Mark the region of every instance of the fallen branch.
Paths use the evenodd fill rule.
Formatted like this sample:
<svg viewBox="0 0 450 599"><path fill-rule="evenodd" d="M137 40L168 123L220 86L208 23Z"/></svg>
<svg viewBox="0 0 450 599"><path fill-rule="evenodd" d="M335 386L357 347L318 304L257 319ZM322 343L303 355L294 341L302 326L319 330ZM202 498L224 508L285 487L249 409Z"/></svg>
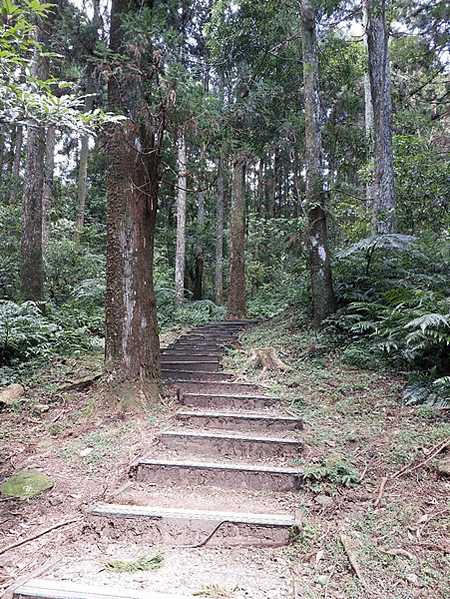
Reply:
<svg viewBox="0 0 450 599"><path fill-rule="evenodd" d="M365 589L369 591L368 586L361 572L359 565L351 547L349 538L342 530L340 533L340 539L343 547L346 553L350 563L357 577Z"/></svg>
<svg viewBox="0 0 450 599"><path fill-rule="evenodd" d="M395 474L391 475L390 479L393 480L397 478L406 472L412 472L425 465L448 446L450 445L450 438L447 438L446 440L438 444L431 449L427 458L423 460L414 466L407 465L397 472Z"/></svg>
<svg viewBox="0 0 450 599"><path fill-rule="evenodd" d="M7 546L0 549L0 555L12 549L32 541L58 528L80 521L80 518L76 518L74 519L60 522L33 535L22 540Z"/></svg>
<svg viewBox="0 0 450 599"><path fill-rule="evenodd" d="M393 556L402 556L414 561L416 559L415 555L408 551L400 548L390 548L392 549L383 550L385 549L380 549L381 552L388 555Z"/></svg>
<svg viewBox="0 0 450 599"><path fill-rule="evenodd" d="M430 461L437 455L445 449L450 445L450 438L447 439L434 446L430 451L427 458L412 466L409 463L396 472L388 477L383 477L380 488L378 496L374 503L374 507L379 507L387 482L394 480L407 472L411 473L425 465Z"/></svg>
<svg viewBox="0 0 450 599"><path fill-rule="evenodd" d="M377 498L374 503L374 506L377 507L380 505L383 495L385 487L389 479L389 477L384 477L382 480L379 492Z"/></svg>

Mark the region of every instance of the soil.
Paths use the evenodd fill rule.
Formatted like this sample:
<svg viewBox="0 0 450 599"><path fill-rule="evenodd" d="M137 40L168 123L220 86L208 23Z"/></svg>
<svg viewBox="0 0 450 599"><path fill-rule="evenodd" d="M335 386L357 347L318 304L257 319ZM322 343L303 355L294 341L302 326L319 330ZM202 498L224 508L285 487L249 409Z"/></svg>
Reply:
<svg viewBox="0 0 450 599"><path fill-rule="evenodd" d="M252 341L251 336L227 363L243 380L268 385L272 394L281 395L305 420L305 450L298 460L305 469L305 484L299 493L238 492L208 487L195 489L157 488L131 481L128 472L137 458L155 450L159 431L169 425L178 406L174 395L142 416L99 413L91 409L96 385L77 391L58 391L61 386L97 372L102 358L57 361L25 387L27 397L0 412L0 483L24 469L36 469L54 478L52 490L26 501L0 496L0 594L21 577L31 574L53 558L59 561L46 572L45 578L139 590L151 589L166 593L252 599L385 597L391 599L444 599L450 597L450 480L444 468L448 456L445 441L450 438L449 411L406 407L399 401L404 381L395 376L358 370L341 364L337 356L295 361L295 343L289 338L290 351L281 358L295 368L284 373L251 369L248 362ZM132 560L157 552L158 548L126 537L115 539L92 532L86 510L96 503L107 501L132 505L156 504L160 506L282 514L299 510L302 521L297 539L286 547L205 547L190 549L164 547L164 564L159 570L117 574L104 568L112 560ZM305 337L299 345L299 356L311 341Z"/></svg>

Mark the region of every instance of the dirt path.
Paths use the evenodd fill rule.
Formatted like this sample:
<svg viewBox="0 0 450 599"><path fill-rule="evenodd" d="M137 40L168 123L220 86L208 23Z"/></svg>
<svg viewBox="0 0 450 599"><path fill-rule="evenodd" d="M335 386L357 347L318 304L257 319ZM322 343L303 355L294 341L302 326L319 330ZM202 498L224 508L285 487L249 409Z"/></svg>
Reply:
<svg viewBox="0 0 450 599"><path fill-rule="evenodd" d="M232 489L210 484L181 484L174 480L159 486L136 478L142 458L187 460L183 450L162 448L160 430L186 428L175 418L176 411L193 412L204 408L180 405L176 394L141 420L100 414L84 417L81 412L90 405L90 390L59 393L59 380L76 380L96 370L91 362L82 371L77 361L56 364L44 374L37 387L27 389L28 401L0 415L0 482L21 470L34 468L53 476L54 488L37 498L25 502L0 496L0 586L3 590L47 564L47 571L38 575L50 584L110 587L127 595L143 592L148 599L153 592L186 597L354 599L362 597L387 597L395 599L447 599L450 595L448 576L450 564L450 484L445 472L446 448L432 456L430 452L450 436L447 411L408 408L399 403L402 381L389 375L365 372L343 366L336 357L318 356L305 361L304 354L312 341L286 323L268 327L261 326L250 335L250 346L271 346L293 370L275 373L249 368L250 350L235 351L225 362L240 380L264 387L266 397L284 397L285 416L301 413L304 423L302 452L297 456L252 456L252 464L290 468L303 472L301 490ZM133 517L120 525L116 519L92 516L90 508L98 504L119 505L132 509L147 507L228 513L276 515L292 519L297 508L298 535L293 543L267 538L264 532L255 544L255 526L224 526L205 546L184 549L176 543L199 542L213 527L213 520L192 519L186 530L184 518L177 520L178 532L151 530ZM108 564L114 561L133 562L145 556L152 558L165 551L159 569L128 572L109 571ZM7 546L45 531L57 523L76 520L2 553ZM215 456L212 461L240 461L236 456ZM269 405L260 410L266 416L274 415L278 410ZM153 540L164 533L164 542ZM381 495L383 479L389 479ZM246 431L247 436L257 435L257 431ZM288 326L288 339L282 339Z"/></svg>

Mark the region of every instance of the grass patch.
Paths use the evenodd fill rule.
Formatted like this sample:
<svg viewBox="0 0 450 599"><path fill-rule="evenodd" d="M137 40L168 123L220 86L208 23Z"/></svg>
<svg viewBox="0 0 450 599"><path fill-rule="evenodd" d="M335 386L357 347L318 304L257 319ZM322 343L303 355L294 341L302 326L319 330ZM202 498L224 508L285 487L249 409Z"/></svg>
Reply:
<svg viewBox="0 0 450 599"><path fill-rule="evenodd" d="M163 566L164 558L164 551L159 551L153 556L145 555L134 561L129 561L113 560L105 564L105 568L108 572L121 573L129 573L141 571L146 571L157 570Z"/></svg>

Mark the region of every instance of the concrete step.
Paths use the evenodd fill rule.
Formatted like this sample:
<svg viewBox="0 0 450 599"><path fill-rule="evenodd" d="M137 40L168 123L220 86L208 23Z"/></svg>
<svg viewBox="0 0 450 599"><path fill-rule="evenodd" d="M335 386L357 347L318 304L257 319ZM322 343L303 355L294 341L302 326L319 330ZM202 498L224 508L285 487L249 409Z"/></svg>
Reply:
<svg viewBox="0 0 450 599"><path fill-rule="evenodd" d="M242 457L246 458L285 457L299 455L303 449L303 442L296 439L289 439L277 437L245 436L238 433L234 434L221 432L209 433L201 431L185 430L168 430L161 433L160 438L161 442L167 449L182 452L186 452L193 455Z"/></svg>
<svg viewBox="0 0 450 599"><path fill-rule="evenodd" d="M203 408L231 410L260 410L280 404L280 399L276 397L263 396L233 395L225 394L225 395L209 393L183 393L179 399L181 405Z"/></svg>
<svg viewBox="0 0 450 599"><path fill-rule="evenodd" d="M144 482L159 485L169 485L176 484L181 486L204 485L209 485L221 488L229 488L253 490L282 491L289 491L294 492L300 489L301 483L300 472L294 468L256 466L248 464L235 464L186 460L163 460L147 458L143 458L134 466L135 478L138 482Z"/></svg>
<svg viewBox="0 0 450 599"><path fill-rule="evenodd" d="M299 418L258 413L240 414L224 411L206 411L180 410L175 415L177 422L189 426L193 426L204 429L215 429L230 430L249 431L253 430L271 432L293 430L303 430L303 421Z"/></svg>
<svg viewBox="0 0 450 599"><path fill-rule="evenodd" d="M207 547L219 546L223 547L244 546L264 546L283 545L288 544L290 531L295 524L294 518L286 515L276 515L249 513L226 512L159 507L129 506L113 504L101 504L88 509L89 525L102 537L131 541L138 536L140 542L151 544L180 546L202 544L216 528L214 533L207 541Z"/></svg>
<svg viewBox="0 0 450 599"><path fill-rule="evenodd" d="M60 581L41 579L32 579L12 591L11 599L192 599L193 595L168 594L149 591L138 591L134 590L124 591L111 587L102 586L96 587L90 584L86 585L73 583L69 581Z"/></svg>
<svg viewBox="0 0 450 599"><path fill-rule="evenodd" d="M218 361L208 360L203 360L193 361L191 360L175 361L171 359L170 361L161 359L162 370L173 370L201 372L213 372L217 371L220 367L220 363Z"/></svg>
<svg viewBox="0 0 450 599"><path fill-rule="evenodd" d="M172 368L166 368L163 364L162 366L161 377L171 385L176 381L180 379L184 381L194 380L196 381L219 382L230 381L234 375L230 373L217 372L184 370Z"/></svg>
<svg viewBox="0 0 450 599"><path fill-rule="evenodd" d="M250 383L239 383L232 380L218 381L209 381L183 380L182 377L176 377L171 382L172 386L177 389L179 399L185 393L213 394L224 395L263 395L266 391L262 386Z"/></svg>
<svg viewBox="0 0 450 599"><path fill-rule="evenodd" d="M170 362L179 363L186 363L209 362L213 362L219 364L221 360L221 354L209 354L201 353L195 354L191 351L181 352L170 351L172 352L165 352L161 353L161 362L165 364Z"/></svg>

